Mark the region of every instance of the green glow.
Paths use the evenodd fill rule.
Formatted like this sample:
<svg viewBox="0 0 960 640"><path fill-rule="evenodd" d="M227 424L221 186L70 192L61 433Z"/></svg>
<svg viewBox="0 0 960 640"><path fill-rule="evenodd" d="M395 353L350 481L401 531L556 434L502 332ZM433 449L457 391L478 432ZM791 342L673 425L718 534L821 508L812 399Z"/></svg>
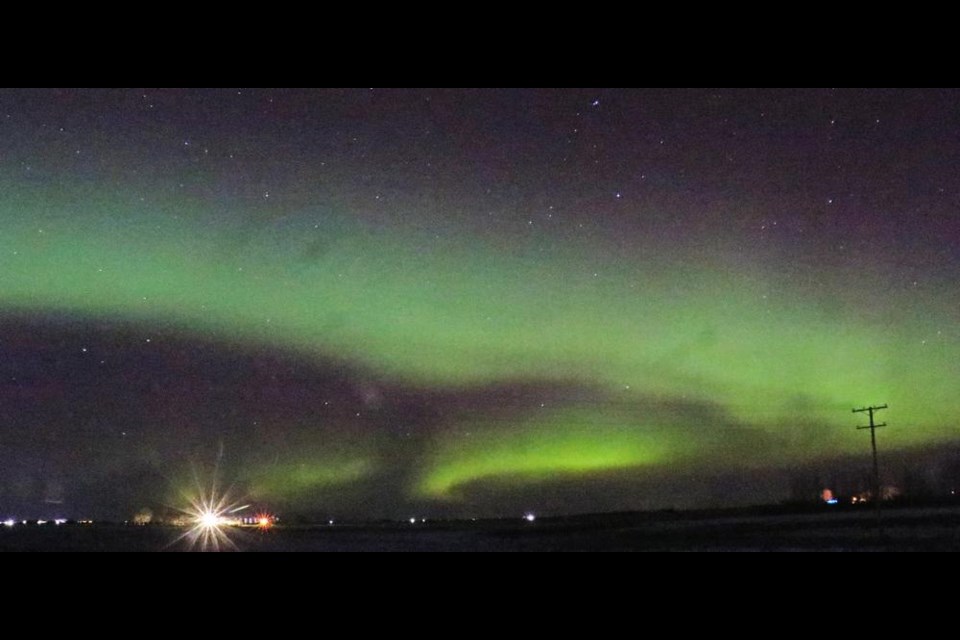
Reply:
<svg viewBox="0 0 960 640"><path fill-rule="evenodd" d="M955 381L960 373L960 339L953 300L933 285L928 292L874 291L890 284L886 272L865 270L855 261L830 266L796 265L783 272L720 249L663 251L651 246L617 254L600 241L558 236L500 245L474 237L443 238L407 228L377 230L352 221L346 211L301 211L289 220L228 225L219 221L222 213L200 202L146 202L77 189L38 194L8 181L0 215L0 303L6 310L67 312L134 320L148 333L154 327L185 329L232 341L273 345L319 356L336 356L415 385L467 385L517 379L574 379L622 394L626 403L654 396L717 405L729 420L769 437L802 420L837 430L828 440L833 453L863 450L864 441L851 407L886 401L892 408L883 418L904 427L883 432L890 444L907 445L955 437L960 403ZM633 416L612 427L610 410L580 407L504 428L477 429L477 437L443 436L429 454L426 473L413 491L427 496L447 496L465 481L512 474L526 477L630 467L658 462L686 450L683 431L662 423L650 432ZM361 479L377 466L370 460L328 461L316 458L257 477L264 491L293 492ZM749 444L739 448L703 448L701 456L734 466L749 454ZM786 441L771 459L792 460L799 452ZM805 442L799 454L821 449ZM469 418L457 428L469 431Z"/></svg>
<svg viewBox="0 0 960 640"><path fill-rule="evenodd" d="M319 456L306 462L296 463L286 463L282 465L268 465L256 470L250 480L250 494L256 496L287 497L297 497L305 493L347 485L369 476L375 469L374 461L364 458L332 459L328 457Z"/></svg>
<svg viewBox="0 0 960 640"><path fill-rule="evenodd" d="M462 483L506 476L517 482L535 482L560 475L629 468L666 461L669 457L663 428L639 424L636 417L623 412L608 413L603 423L598 425L595 413L573 410L546 414L517 425L503 425L492 428L487 425L465 423L462 428L470 430L470 437L463 432L440 436L424 463L425 471L416 490L423 496L434 498L450 498Z"/></svg>

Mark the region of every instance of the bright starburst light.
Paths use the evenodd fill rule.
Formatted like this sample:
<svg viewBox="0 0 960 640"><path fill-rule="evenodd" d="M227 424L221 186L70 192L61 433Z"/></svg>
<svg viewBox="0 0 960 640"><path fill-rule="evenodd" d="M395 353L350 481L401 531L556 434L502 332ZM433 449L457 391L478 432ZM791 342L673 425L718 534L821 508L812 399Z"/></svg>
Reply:
<svg viewBox="0 0 960 640"><path fill-rule="evenodd" d="M238 550L228 532L239 522L232 515L247 508L250 504L241 504L237 501L232 501L228 491L220 492L215 477L209 489L204 491L199 480L195 478L196 489L194 494L183 494L189 506L180 510L186 515L187 531L175 539L173 544L185 539L190 550L217 551Z"/></svg>

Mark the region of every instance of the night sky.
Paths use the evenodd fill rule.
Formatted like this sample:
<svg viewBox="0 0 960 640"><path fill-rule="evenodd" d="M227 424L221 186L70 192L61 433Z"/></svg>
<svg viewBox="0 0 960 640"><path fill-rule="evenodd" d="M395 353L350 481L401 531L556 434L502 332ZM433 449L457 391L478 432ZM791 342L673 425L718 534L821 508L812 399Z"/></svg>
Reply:
<svg viewBox="0 0 960 640"><path fill-rule="evenodd" d="M884 402L880 463L891 473L905 459L932 470L958 452L960 356L960 92L953 90L400 90L0 90L0 517L127 517L140 507L176 506L195 477L213 474L237 496L283 511L355 517L468 516L726 505L783 500L796 476L869 467L869 438L851 408Z"/></svg>

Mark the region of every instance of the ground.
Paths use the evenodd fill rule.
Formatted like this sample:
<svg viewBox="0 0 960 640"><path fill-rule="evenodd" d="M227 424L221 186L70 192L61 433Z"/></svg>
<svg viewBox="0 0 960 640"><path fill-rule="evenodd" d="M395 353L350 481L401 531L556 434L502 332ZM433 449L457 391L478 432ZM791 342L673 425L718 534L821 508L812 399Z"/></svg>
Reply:
<svg viewBox="0 0 960 640"><path fill-rule="evenodd" d="M960 508L953 506L928 506L885 510L880 534L873 509L824 509L793 512L777 509L718 512L669 512L605 514L560 518L540 518L531 523L522 519L500 520L338 524L278 526L264 532L253 529L231 529L228 536L239 551L874 551L878 550L919 551L960 550ZM175 541L184 531L175 527L109 524L18 526L0 528L0 551L177 551L189 548L185 540Z"/></svg>

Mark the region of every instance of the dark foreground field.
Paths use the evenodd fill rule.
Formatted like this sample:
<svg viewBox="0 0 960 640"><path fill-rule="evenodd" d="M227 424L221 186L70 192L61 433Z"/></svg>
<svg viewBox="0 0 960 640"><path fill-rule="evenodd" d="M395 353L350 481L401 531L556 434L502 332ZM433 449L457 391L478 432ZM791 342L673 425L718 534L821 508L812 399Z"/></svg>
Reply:
<svg viewBox="0 0 960 640"><path fill-rule="evenodd" d="M458 521L410 524L391 523L302 526L278 526L262 533L253 529L227 529L231 543L238 551L878 551L960 551L960 506L889 509L884 515L883 535L878 535L873 512L865 509L808 511L804 513L764 512L674 512L610 514L544 519L531 523L519 520ZM186 540L175 541L185 530L171 527L119 525L65 525L0 527L0 551L180 551L192 548Z"/></svg>

